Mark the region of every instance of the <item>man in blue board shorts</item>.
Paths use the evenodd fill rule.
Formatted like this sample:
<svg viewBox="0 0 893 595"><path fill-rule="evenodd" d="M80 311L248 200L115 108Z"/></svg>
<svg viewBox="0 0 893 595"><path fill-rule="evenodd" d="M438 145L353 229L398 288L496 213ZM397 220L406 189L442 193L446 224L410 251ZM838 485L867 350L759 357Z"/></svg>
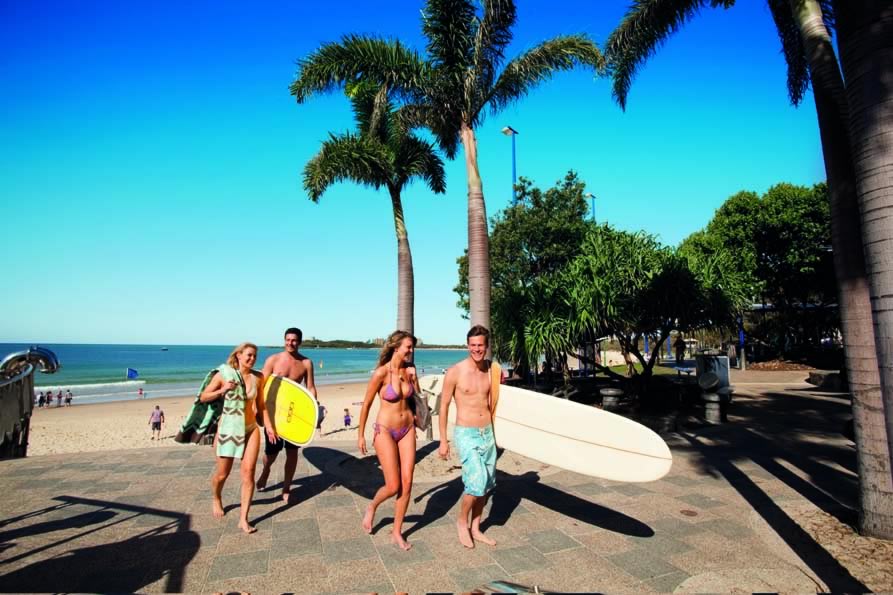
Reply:
<svg viewBox="0 0 893 595"><path fill-rule="evenodd" d="M495 486L496 447L492 424L492 415L495 410L495 396L491 394L491 362L485 358L489 345L489 330L477 324L468 331L467 338L469 356L448 370L444 380L439 417L440 440L439 455L446 460L449 456L450 448L447 438L447 424L450 401L455 398L457 411L453 437L462 465L462 477L464 488L457 526L459 540L466 548L473 548L476 541L496 546L495 540L484 535L480 529L481 516L489 493Z"/></svg>
<svg viewBox="0 0 893 595"><path fill-rule="evenodd" d="M302 341L302 330L292 327L285 331L284 336L285 344L282 352L269 356L265 362L262 371L264 378L274 375L284 377L299 383L303 382L309 391L317 398L317 392L314 381L312 361L297 351ZM291 486L298 462L298 447L279 438L274 442L265 437L265 445L262 471L257 481L257 488L261 491L265 489L272 465L284 447L286 452L286 459L284 469L282 498L287 504L289 499Z"/></svg>

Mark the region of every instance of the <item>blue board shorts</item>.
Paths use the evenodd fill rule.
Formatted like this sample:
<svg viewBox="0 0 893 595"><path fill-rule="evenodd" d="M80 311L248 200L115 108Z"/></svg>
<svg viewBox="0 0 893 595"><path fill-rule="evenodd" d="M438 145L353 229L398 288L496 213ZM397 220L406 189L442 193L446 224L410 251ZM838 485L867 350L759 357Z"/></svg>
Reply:
<svg viewBox="0 0 893 595"><path fill-rule="evenodd" d="M484 427L473 427L455 426L453 436L462 465L462 477L465 493L474 496L483 496L495 487L496 448L492 424Z"/></svg>

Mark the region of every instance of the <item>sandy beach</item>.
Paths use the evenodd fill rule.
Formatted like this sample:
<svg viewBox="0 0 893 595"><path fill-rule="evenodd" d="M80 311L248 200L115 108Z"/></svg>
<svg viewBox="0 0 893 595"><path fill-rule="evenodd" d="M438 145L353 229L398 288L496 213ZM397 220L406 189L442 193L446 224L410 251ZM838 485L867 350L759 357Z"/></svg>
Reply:
<svg viewBox="0 0 893 595"><path fill-rule="evenodd" d="M175 445L174 438L181 423L190 409L194 396L123 401L56 408L35 409L31 423L31 436L28 456ZM361 404L366 383L353 383L318 386L319 401L327 408L327 415L315 440L355 440ZM148 416L157 404L164 412L166 421L162 429L161 440L152 440ZM367 439L371 445L372 425L378 410L378 398L372 406L366 430ZM344 430L343 415L345 407L351 412L351 431Z"/></svg>

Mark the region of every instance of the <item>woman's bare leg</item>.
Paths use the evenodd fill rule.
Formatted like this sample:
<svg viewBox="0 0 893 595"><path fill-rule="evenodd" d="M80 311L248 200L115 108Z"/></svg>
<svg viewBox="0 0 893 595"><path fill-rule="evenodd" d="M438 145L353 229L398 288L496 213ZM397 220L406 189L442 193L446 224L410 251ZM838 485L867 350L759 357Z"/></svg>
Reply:
<svg viewBox="0 0 893 595"><path fill-rule="evenodd" d="M241 483L241 501L239 526L245 533L252 533L257 530L248 523L248 515L250 508L255 486L254 482L256 466L259 451L260 439L260 430L255 428L247 438L240 467Z"/></svg>
<svg viewBox="0 0 893 595"><path fill-rule="evenodd" d="M392 539L402 550L409 550L412 546L404 538L402 534L402 526L410 501L416 454L416 439L414 426L404 438L397 444L399 456L400 474L400 488L395 505L395 516Z"/></svg>
<svg viewBox="0 0 893 595"><path fill-rule="evenodd" d="M396 445L387 430L383 430L375 436L373 442L384 477L385 483L376 493L373 499L368 506L363 518L362 525L367 534L371 532L375 513L378 507L382 502L398 493L400 485L400 472L398 462L398 450Z"/></svg>
<svg viewBox="0 0 893 595"><path fill-rule="evenodd" d="M212 513L215 518L221 518L225 515L222 503L222 490L225 482L231 470L233 463L233 458L229 457L217 457L216 466L211 479L212 497Z"/></svg>

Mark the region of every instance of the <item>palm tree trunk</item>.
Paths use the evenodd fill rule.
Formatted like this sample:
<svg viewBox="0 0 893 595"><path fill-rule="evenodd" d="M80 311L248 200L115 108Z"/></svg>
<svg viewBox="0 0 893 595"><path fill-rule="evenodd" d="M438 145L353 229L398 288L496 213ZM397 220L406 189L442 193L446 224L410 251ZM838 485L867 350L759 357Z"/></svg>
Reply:
<svg viewBox="0 0 893 595"><path fill-rule="evenodd" d="M855 167L857 195L861 217L866 264L868 269L872 309L889 451L893 459L893 366L893 69L893 4L887 0L839 1L835 2L842 66L846 81L847 98L850 109L849 128ZM887 538L893 537L893 528L888 527Z"/></svg>
<svg viewBox="0 0 893 595"><path fill-rule="evenodd" d="M486 212L481 180L478 168L476 142L474 131L463 122L461 126L460 135L464 150L467 175L468 195L468 228L469 304L471 325L481 325L490 329L490 274L488 234Z"/></svg>
<svg viewBox="0 0 893 595"><path fill-rule="evenodd" d="M889 538L893 533L893 482L891 476L890 461L871 315L871 306L864 254L861 243L861 230L855 184L855 173L847 129L848 107L843 82L830 37L824 23L820 6L816 0L791 0L791 6L799 25L809 65L828 181L831 217L833 255L839 295L839 304L847 373L852 397L858 472L860 481L860 510L859 529L862 534Z"/></svg>
<svg viewBox="0 0 893 595"><path fill-rule="evenodd" d="M414 334L414 276L411 251L405 224L400 191L394 188L389 188L393 211L398 253L398 295L397 330L402 330Z"/></svg>

